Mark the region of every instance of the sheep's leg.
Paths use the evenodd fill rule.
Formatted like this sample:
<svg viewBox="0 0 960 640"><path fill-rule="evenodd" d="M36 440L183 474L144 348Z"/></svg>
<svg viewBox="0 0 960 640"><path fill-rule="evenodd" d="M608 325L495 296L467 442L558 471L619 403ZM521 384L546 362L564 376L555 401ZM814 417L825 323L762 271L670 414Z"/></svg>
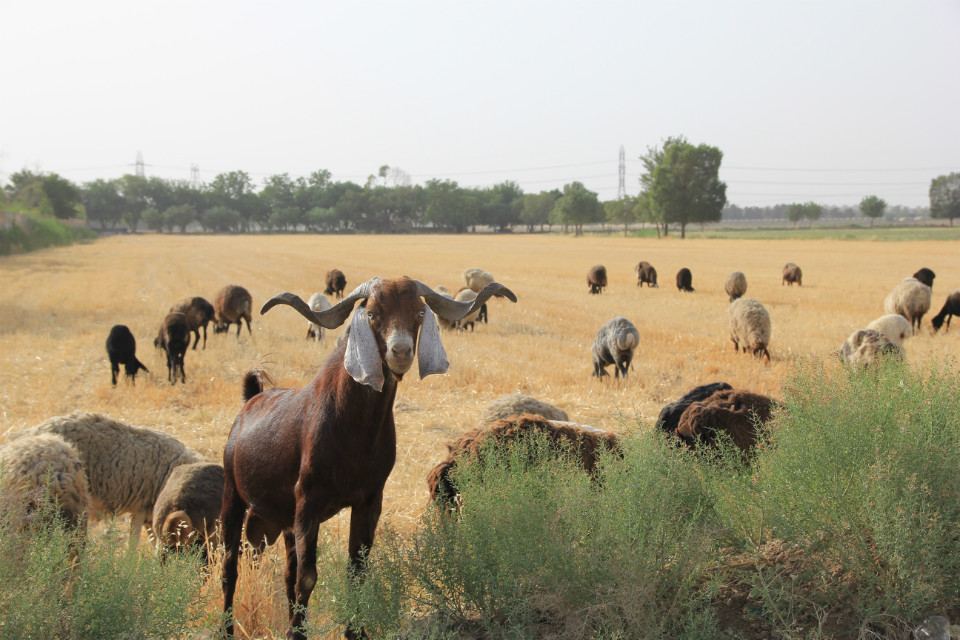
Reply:
<svg viewBox="0 0 960 640"><path fill-rule="evenodd" d="M207 327L205 323L202 328L203 328L203 348L205 351L205 347L207 338Z"/></svg>
<svg viewBox="0 0 960 640"><path fill-rule="evenodd" d="M141 528L144 526L145 521L145 517L143 513L135 513L131 515L131 526L128 541L128 545L130 549L135 549L139 542Z"/></svg>
<svg viewBox="0 0 960 640"><path fill-rule="evenodd" d="M194 338L193 349L196 350L200 338L199 327L193 331L194 335Z"/></svg>
<svg viewBox="0 0 960 640"><path fill-rule="evenodd" d="M222 536L225 550L221 575L221 580L224 597L223 611L228 616L225 620L226 625L224 630L227 637L232 637L234 632L233 607L238 575L238 562L241 551L241 539L243 523L246 510L246 505L237 494L231 477L228 473L225 480L223 505L221 515Z"/></svg>

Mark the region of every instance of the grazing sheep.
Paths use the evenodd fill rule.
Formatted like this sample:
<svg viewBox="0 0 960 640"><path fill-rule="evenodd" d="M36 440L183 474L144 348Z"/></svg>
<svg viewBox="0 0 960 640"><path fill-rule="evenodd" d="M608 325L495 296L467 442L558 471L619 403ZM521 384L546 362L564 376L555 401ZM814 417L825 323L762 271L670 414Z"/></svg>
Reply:
<svg viewBox="0 0 960 640"><path fill-rule="evenodd" d="M4 494L2 504L5 509L25 510L20 515L20 520L27 528L37 523L38 510L44 500L50 500L66 526L71 529L85 530L89 499L89 489L86 475L77 450L57 434L39 433L14 439L0 448L0 478Z"/></svg>
<svg viewBox="0 0 960 640"><path fill-rule="evenodd" d="M115 325L111 329L106 342L106 349L111 365L111 377L113 386L117 385L117 375L119 374L120 364L124 365L126 377L135 382L136 372L141 369L149 373L148 369L135 357L136 341L132 333L126 325Z"/></svg>
<svg viewBox="0 0 960 640"><path fill-rule="evenodd" d="M692 389L678 399L663 407L658 416L656 423L656 428L670 434L675 434L682 414L693 402L702 401L719 391L733 389L727 382L716 382L698 386Z"/></svg>
<svg viewBox="0 0 960 640"><path fill-rule="evenodd" d="M623 317L618 316L604 324L597 332L592 348L594 370L592 375L600 379L608 374L605 369L606 365L614 364L615 377L626 377L636 348L639 343L639 334L633 323Z"/></svg>
<svg viewBox="0 0 960 640"><path fill-rule="evenodd" d="M490 273L478 268L469 268L463 272L463 278L467 287L478 293L487 285L494 282L494 277ZM485 302L478 313L477 322L482 322L487 325L488 318L487 306ZM442 293L439 289L437 293Z"/></svg>
<svg viewBox="0 0 960 640"><path fill-rule="evenodd" d="M170 313L177 312L182 313L186 316L190 329L195 335L194 343L192 347L195 351L200 340L200 329L203 328L203 346L204 350L207 336L207 325L214 320L215 313L213 305L203 297L196 296L183 299L170 309Z"/></svg>
<svg viewBox="0 0 960 640"><path fill-rule="evenodd" d="M905 338L913 336L913 330L909 322L902 315L896 314L887 314L870 322L866 328L878 331L891 342L902 348Z"/></svg>
<svg viewBox="0 0 960 640"><path fill-rule="evenodd" d="M884 300L884 311L888 314L900 314L908 320L918 333L920 329L922 317L930 308L932 300L932 292L931 287L912 277L903 280L894 287Z"/></svg>
<svg viewBox="0 0 960 640"><path fill-rule="evenodd" d="M178 371L181 381L185 384L184 357L190 343L190 331L189 324L184 314L174 312L167 315L161 325L158 337L154 340L154 345L164 350L166 354L168 373L168 381L172 384L176 383Z"/></svg>
<svg viewBox="0 0 960 640"><path fill-rule="evenodd" d="M678 290L685 292L694 292L692 285L692 273L689 268L681 268L676 275L676 282Z"/></svg>
<svg viewBox="0 0 960 640"><path fill-rule="evenodd" d="M214 333L226 333L232 323L238 324L237 335L238 340L242 326L242 321L246 321L248 332L252 337L251 322L252 296L244 287L236 285L227 285L218 292L213 303L214 309Z"/></svg>
<svg viewBox="0 0 960 640"><path fill-rule="evenodd" d="M564 411L555 406L537 399L531 396L519 394L507 394L499 397L486 407L481 414L481 424L485 424L512 416L523 414L529 414L538 415L549 420L566 422L570 419Z"/></svg>
<svg viewBox="0 0 960 640"><path fill-rule="evenodd" d="M918 270L912 277L915 278L932 289L933 282L936 276L936 274L930 269L925 267Z"/></svg>
<svg viewBox="0 0 960 640"><path fill-rule="evenodd" d="M204 462L179 465L172 470L156 499L153 509L151 522L158 549L162 552L193 547L204 547L208 538L213 545L217 545L217 520L221 512L224 480L224 471L221 465Z"/></svg>
<svg viewBox="0 0 960 640"><path fill-rule="evenodd" d="M602 293L603 289L607 286L607 274L605 266L601 265L595 265L589 269L587 276L587 282L589 289L589 293L594 294Z"/></svg>
<svg viewBox="0 0 960 640"><path fill-rule="evenodd" d="M636 265L635 270L637 277L637 286L641 287L644 282L650 287L657 288L657 274L656 270L649 262L641 261Z"/></svg>
<svg viewBox="0 0 960 640"><path fill-rule="evenodd" d="M787 264L783 267L782 276L782 285L785 284L792 286L795 282L798 286L802 286L802 271L799 266L792 262Z"/></svg>
<svg viewBox="0 0 960 640"><path fill-rule="evenodd" d="M883 358L892 357L903 360L905 356L904 349L889 340L877 330L871 329L860 329L850 335L840 348L839 355L844 363L853 366L869 366Z"/></svg>
<svg viewBox="0 0 960 640"><path fill-rule="evenodd" d="M935 332L942 328L945 319L948 331L951 319L955 315L960 316L960 288L950 292L940 312L932 318L932 325Z"/></svg>
<svg viewBox="0 0 960 640"><path fill-rule="evenodd" d="M475 323L480 313L480 308L477 311L469 313L468 315L454 323L458 331L464 331L469 324L471 332L474 330ZM477 295L472 289L465 287L459 290L454 296L453 300L460 302L471 302L476 299Z"/></svg>
<svg viewBox="0 0 960 640"><path fill-rule="evenodd" d="M449 456L428 472L427 481L431 501L450 508L455 504L458 492L449 475L459 461L478 458L487 444L494 441L500 443L513 442L536 433L542 434L552 443L566 446L573 455L578 458L585 471L592 474L596 466L599 452L603 449L619 454L621 450L619 440L616 435L591 428L586 428L570 423L561 424L533 414L522 414L505 419L498 420L464 434L449 446Z"/></svg>
<svg viewBox="0 0 960 640"><path fill-rule="evenodd" d="M130 547L135 547L139 539L140 529L146 524L150 523L155 502L171 471L178 466L200 461L200 456L172 437L164 433L126 424L96 413L74 412L64 416L53 417L34 427L11 435L11 441L43 434L56 434L75 448L86 473L89 489L89 501L90 515L94 517L125 513L131 514Z"/></svg>
<svg viewBox="0 0 960 640"><path fill-rule="evenodd" d="M728 389L718 391L702 401L693 402L682 414L675 434L693 449L702 445L713 446L717 443L719 434L726 433L738 448L745 452L751 450L758 442L763 424L769 421L773 405L771 399L765 396L739 390Z"/></svg>
<svg viewBox="0 0 960 640"><path fill-rule="evenodd" d="M746 292L747 286L746 278L744 273L740 271L733 271L728 276L724 284L725 291L729 297L729 301L732 302L743 296Z"/></svg>
<svg viewBox="0 0 960 640"><path fill-rule="evenodd" d="M754 298L740 298L729 304L728 313L730 332L730 338L738 351L741 347L745 353L749 350L756 358L764 354L769 362L770 358L768 347L771 335L771 323L769 314L763 305Z"/></svg>
<svg viewBox="0 0 960 640"><path fill-rule="evenodd" d="M346 285L346 280L343 272L338 269L332 269L325 275L326 288L323 292L327 295L335 295L336 299L341 299Z"/></svg>
<svg viewBox="0 0 960 640"><path fill-rule="evenodd" d="M308 301L308 306L314 311L323 311L331 308L331 304L323 294L318 292L313 294ZM308 321L307 339L312 338L324 345L325 342L325 329L320 325Z"/></svg>
<svg viewBox="0 0 960 640"><path fill-rule="evenodd" d="M449 367L432 311L453 322L474 311L493 294L517 301L513 293L495 282L485 287L473 302L457 302L440 295L417 280L375 278L363 284L326 312L313 312L301 298L287 292L273 297L260 309L262 314L279 304L287 304L308 319L333 330L352 315L351 333L345 344L334 351L314 378L304 389L263 389L258 377L248 374L244 382L245 404L233 424L224 451L225 484L221 517L225 550L222 574L225 613L232 616L242 524L247 510L282 529L287 556L286 587L290 617L286 638L301 639L306 607L317 580L316 549L319 525L350 506L349 563L354 572L363 576L365 552L371 549L382 506L384 486L396 459L396 432L393 408L399 382L418 360L420 377L446 371ZM229 616L225 623L226 636L233 636L234 622ZM348 629L348 638L358 636Z"/></svg>

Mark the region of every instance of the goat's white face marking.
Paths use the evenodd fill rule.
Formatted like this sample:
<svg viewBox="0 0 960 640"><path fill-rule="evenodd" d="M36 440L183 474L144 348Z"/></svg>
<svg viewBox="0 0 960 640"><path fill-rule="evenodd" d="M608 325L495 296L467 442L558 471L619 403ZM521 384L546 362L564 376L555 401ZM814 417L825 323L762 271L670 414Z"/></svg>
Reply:
<svg viewBox="0 0 960 640"><path fill-rule="evenodd" d="M391 371L398 375L402 375L410 369L414 360L415 342L412 335L407 331L398 329L390 333L386 340L386 349L385 360Z"/></svg>

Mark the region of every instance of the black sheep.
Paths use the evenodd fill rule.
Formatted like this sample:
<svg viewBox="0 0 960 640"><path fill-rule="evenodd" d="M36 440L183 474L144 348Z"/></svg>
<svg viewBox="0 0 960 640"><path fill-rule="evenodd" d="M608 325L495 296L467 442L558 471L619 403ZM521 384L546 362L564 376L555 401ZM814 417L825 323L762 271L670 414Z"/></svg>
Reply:
<svg viewBox="0 0 960 640"><path fill-rule="evenodd" d="M943 325L945 319L948 331L951 317L955 315L960 316L960 288L951 292L948 296L941 310L932 320L934 331L938 331Z"/></svg>
<svg viewBox="0 0 960 640"><path fill-rule="evenodd" d="M179 371L180 380L185 383L184 358L186 352L190 345L191 331L186 317L183 313L174 312L168 314L161 325L158 337L154 341L155 346L163 349L167 356L168 379L174 385Z"/></svg>
<svg viewBox="0 0 960 640"><path fill-rule="evenodd" d="M681 268L676 275L676 282L678 290L688 292L694 292L692 285L692 272L687 268Z"/></svg>
<svg viewBox="0 0 960 640"><path fill-rule="evenodd" d="M106 348L111 365L112 384L116 386L120 365L124 364L126 376L135 382L136 372L141 369L149 372L146 366L141 363L135 356L136 342L132 333L126 325L114 325L111 330L106 341Z"/></svg>

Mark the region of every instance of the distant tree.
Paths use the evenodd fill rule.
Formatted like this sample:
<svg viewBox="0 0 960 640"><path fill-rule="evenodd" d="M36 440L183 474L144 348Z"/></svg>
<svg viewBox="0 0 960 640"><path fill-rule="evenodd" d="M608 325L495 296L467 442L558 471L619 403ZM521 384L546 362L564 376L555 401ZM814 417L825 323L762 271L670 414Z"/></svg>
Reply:
<svg viewBox="0 0 960 640"><path fill-rule="evenodd" d="M533 233L535 225L540 225L541 228L550 221L550 214L559 195L556 191L548 192L544 190L537 194L524 194L521 205L520 216L520 222L526 225L529 232Z"/></svg>
<svg viewBox="0 0 960 640"><path fill-rule="evenodd" d="M325 230L331 230L335 228L337 223L337 213L335 209L331 208L314 207L305 214L305 223L308 229L319 232Z"/></svg>
<svg viewBox="0 0 960 640"><path fill-rule="evenodd" d="M50 208L50 213L57 218L64 219L76 217L77 213L77 206L81 204L81 191L75 184L55 173L51 173L44 176L42 182L42 189Z"/></svg>
<svg viewBox="0 0 960 640"><path fill-rule="evenodd" d="M432 179L427 182L425 188L426 208L425 215L427 220L439 229L448 229L458 233L465 233L469 227L477 224L478 210L478 203L476 194L461 188L456 181Z"/></svg>
<svg viewBox="0 0 960 640"><path fill-rule="evenodd" d="M580 182L576 181L564 186L563 195L556 203L554 210L559 221L565 225L572 225L577 236L582 235L583 224L597 222L603 219L603 210L599 202L597 193L589 190Z"/></svg>
<svg viewBox="0 0 960 640"><path fill-rule="evenodd" d="M120 191L118 182L114 180L97 179L84 185L81 198L86 209L88 224L98 220L102 229L109 225L112 229L124 214L125 200Z"/></svg>
<svg viewBox="0 0 960 640"><path fill-rule="evenodd" d="M302 219L302 215L300 211L297 207L291 206L274 209L269 218L269 223L271 227L286 230L296 229L297 225L301 223Z"/></svg>
<svg viewBox="0 0 960 640"><path fill-rule="evenodd" d="M799 203L794 203L787 206L786 213L786 217L789 221L794 223L794 228L797 228L799 221L804 218L804 205Z"/></svg>
<svg viewBox="0 0 960 640"><path fill-rule="evenodd" d="M859 205L860 212L862 215L870 218L870 224L872 228L875 219L883 217L887 205L886 201L874 195L863 197Z"/></svg>
<svg viewBox="0 0 960 640"><path fill-rule="evenodd" d="M520 221L520 212L523 201L523 191L515 181L505 181L494 186L480 191L479 216L479 223L494 227L500 231L505 231Z"/></svg>
<svg viewBox="0 0 960 640"><path fill-rule="evenodd" d="M213 207L203 212L200 217L201 225L206 229L215 232L223 233L235 231L239 226L241 222L240 214L234 210L221 205Z"/></svg>
<svg viewBox="0 0 960 640"><path fill-rule="evenodd" d="M162 213L165 221L165 226L172 231L176 227L180 227L181 233L185 232L188 225L198 219L197 211L190 205L175 205L167 209Z"/></svg>
<svg viewBox="0 0 960 640"><path fill-rule="evenodd" d="M157 210L152 208L148 208L142 212L142 219L149 229L160 232L165 228L165 220L163 214Z"/></svg>
<svg viewBox="0 0 960 640"><path fill-rule="evenodd" d="M812 201L801 204L797 203L791 204L786 207L785 215L788 220L794 223L796 229L800 221L805 218L810 220L811 222L820 218L823 211L823 206Z"/></svg>
<svg viewBox="0 0 960 640"><path fill-rule="evenodd" d="M929 190L930 204L930 213L931 217L940 219L945 218L949 219L952 228L954 218L960 217L960 173L955 172L948 175L943 175L933 179Z"/></svg>
<svg viewBox="0 0 960 640"><path fill-rule="evenodd" d="M650 197L648 192L644 191L634 198L633 214L636 221L643 223L650 223L654 224L658 235L658 240L661 236L660 231L660 226L659 222L655 216L652 209Z"/></svg>
<svg viewBox="0 0 960 640"><path fill-rule="evenodd" d="M811 226L813 221L817 220L822 216L823 210L823 205L810 201L803 204L804 210L804 217L810 220Z"/></svg>
<svg viewBox="0 0 960 640"><path fill-rule="evenodd" d="M726 201L726 184L719 179L719 170L723 154L718 148L703 144L694 146L681 137L667 139L661 148L651 147L642 158L646 172L641 176L641 184L649 195L651 211L655 219L664 224L664 233L668 232L668 225L672 223L681 224L681 238L685 237L685 227L692 222L706 223L719 221Z"/></svg>
<svg viewBox="0 0 960 640"><path fill-rule="evenodd" d="M607 221L616 224L623 224L624 234L626 236L628 232L628 224L637 220L634 210L636 204L635 199L629 196L626 196L620 199L608 201L603 205Z"/></svg>
<svg viewBox="0 0 960 640"><path fill-rule="evenodd" d="M259 192L259 197L264 205L271 213L271 221L279 209L286 209L297 206L296 189L297 185L290 177L288 173L273 175L265 179L264 184L264 188Z"/></svg>
<svg viewBox="0 0 960 640"><path fill-rule="evenodd" d="M249 231L254 223L264 224L268 218L271 211L258 197L254 190L254 185L249 175L242 171L233 171L231 172L218 174L210 184L211 200L212 205L219 205L234 209L241 215L243 231Z"/></svg>

